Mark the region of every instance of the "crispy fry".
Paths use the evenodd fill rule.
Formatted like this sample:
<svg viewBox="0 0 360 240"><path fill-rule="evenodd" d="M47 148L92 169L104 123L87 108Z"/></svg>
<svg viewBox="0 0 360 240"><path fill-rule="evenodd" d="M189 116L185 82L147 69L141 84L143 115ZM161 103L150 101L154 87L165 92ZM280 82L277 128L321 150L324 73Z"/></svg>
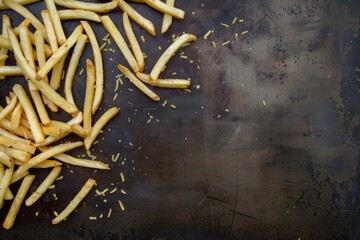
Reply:
<svg viewBox="0 0 360 240"><path fill-rule="evenodd" d="M25 5L31 4L37 2L41 0L17 0L15 1L24 6ZM1 2L0 3L0 10L5 10L10 8L8 7Z"/></svg>
<svg viewBox="0 0 360 240"><path fill-rule="evenodd" d="M68 54L68 52L63 56L62 56L58 62L55 65L52 70L50 81L50 86L55 90L56 90L60 87L62 75L63 74L63 70L66 58Z"/></svg>
<svg viewBox="0 0 360 240"><path fill-rule="evenodd" d="M60 6L72 9L78 9L90 11L98 13L105 13L110 11L116 8L117 6L117 1L115 0L110 1L112 2L102 3L94 3L84 2L73 0L55 0L55 3Z"/></svg>
<svg viewBox="0 0 360 240"><path fill-rule="evenodd" d="M25 134L22 129L22 126L20 126L17 128L13 128L10 121L7 119L4 119L0 120L0 127L1 127L19 136L24 137L27 139L32 139L33 141L33 135L31 133L25 136Z"/></svg>
<svg viewBox="0 0 360 240"><path fill-rule="evenodd" d="M160 101L160 97L145 85L128 69L120 64L116 67L125 75L125 77L129 79L131 83L132 83L141 91L150 98L155 101Z"/></svg>
<svg viewBox="0 0 360 240"><path fill-rule="evenodd" d="M55 30L50 17L49 12L48 10L44 10L40 12L44 23L44 26L46 30L46 32L43 32L48 38L50 46L53 52L57 50L58 48L58 44L56 35Z"/></svg>
<svg viewBox="0 0 360 240"><path fill-rule="evenodd" d="M145 67L144 55L137 40L133 30L127 13L125 11L123 14L123 19L124 29L131 46L133 52L139 67L140 72L142 72Z"/></svg>
<svg viewBox="0 0 360 240"><path fill-rule="evenodd" d="M15 175L14 173L11 179L10 185L11 185L17 182L25 177L30 174L28 171L24 171L26 172L23 172L19 174Z"/></svg>
<svg viewBox="0 0 360 240"><path fill-rule="evenodd" d="M97 121L92 128L90 134L84 140L84 144L86 149L89 150L92 144L100 132L103 127L119 112L119 109L115 107L108 109Z"/></svg>
<svg viewBox="0 0 360 240"><path fill-rule="evenodd" d="M61 20L68 20L79 19L92 21L97 22L101 22L100 16L94 12L93 11L89 11L76 9L77 10L59 10L58 13Z"/></svg>
<svg viewBox="0 0 360 240"><path fill-rule="evenodd" d="M2 136L0 136L0 144L1 144L5 146L14 148L18 150L25 151L32 154L35 152L36 148L29 144L23 143L24 142L19 142L15 140Z"/></svg>
<svg viewBox="0 0 360 240"><path fill-rule="evenodd" d="M0 209L2 208L5 195L8 188L10 184L12 176L13 176L14 170L14 161L13 161L10 168L6 169L4 174L1 180L0 185Z"/></svg>
<svg viewBox="0 0 360 240"><path fill-rule="evenodd" d="M71 201L68 205L57 217L52 220L52 224L58 224L70 215L72 211L76 210L75 209L79 204L85 197L90 191L95 184L96 184L95 180L91 179L88 179L84 186L83 186L79 192Z"/></svg>
<svg viewBox="0 0 360 240"><path fill-rule="evenodd" d="M1 151L13 158L19 160L23 162L27 161L31 158L31 154L27 152L23 151L8 147L2 146L0 146L0 151Z"/></svg>
<svg viewBox="0 0 360 240"><path fill-rule="evenodd" d="M81 21L82 26L83 26L85 31L88 36L93 51L95 68L96 72L96 86L93 104L92 107L92 114L94 115L101 103L103 95L104 81L103 63L101 51L97 42L96 37L90 25L85 21Z"/></svg>
<svg viewBox="0 0 360 240"><path fill-rule="evenodd" d="M58 137L60 135L61 131L60 129L53 125L49 125L51 126L44 126L42 127L44 134L49 136Z"/></svg>
<svg viewBox="0 0 360 240"><path fill-rule="evenodd" d="M73 104L76 105L73 97L72 90L72 86L77 67L78 67L79 61L86 44L87 39L87 35L83 34L79 37L79 38L74 48L71 59L70 60L65 80L64 91L65 97L68 102Z"/></svg>
<svg viewBox="0 0 360 240"><path fill-rule="evenodd" d="M182 10L171 6L166 4L159 0L144 0L146 4L155 9L159 11L167 14L179 19L183 19L185 15L185 12Z"/></svg>
<svg viewBox="0 0 360 240"><path fill-rule="evenodd" d="M5 193L4 200L12 200L14 197L12 193L8 187ZM5 173L5 167L1 162L0 164L0 183L1 181L1 180L3 177Z"/></svg>
<svg viewBox="0 0 360 240"><path fill-rule="evenodd" d="M145 30L153 36L157 35L156 34L155 28L153 24L150 20L146 19L127 3L123 0L119 0L118 3L119 8L123 11L127 13L129 17Z"/></svg>
<svg viewBox="0 0 360 240"><path fill-rule="evenodd" d="M20 142L26 144L31 144L31 141L17 136L11 133L0 127L0 134L5 137L12 139L12 140Z"/></svg>
<svg viewBox="0 0 360 240"><path fill-rule="evenodd" d="M136 76L142 81L148 84L150 84L154 86L165 88L170 88L185 89L189 87L191 82L190 80L186 79L158 79L155 84L151 84L150 79L150 75L148 74L140 73L136 73Z"/></svg>
<svg viewBox="0 0 360 240"><path fill-rule="evenodd" d="M34 166L33 168L53 168L59 166L63 165L62 164L61 162L54 160L46 160Z"/></svg>
<svg viewBox="0 0 360 240"><path fill-rule="evenodd" d="M23 75L21 68L17 66L0 66L0 80L1 78L1 77L10 76L16 76Z"/></svg>
<svg viewBox="0 0 360 240"><path fill-rule="evenodd" d="M71 126L71 125L60 121L52 120L51 121L49 125L49 126L53 126L57 128L58 130L63 131L71 132L72 131Z"/></svg>
<svg viewBox="0 0 360 240"><path fill-rule="evenodd" d="M9 16L5 15L2 15L2 35L4 38L8 38L8 36L7 27L11 27L11 22ZM4 48L1 48L0 51L0 55L5 56L7 56L8 52L8 49ZM0 60L0 68L4 67L5 63L7 58ZM0 73L0 79L5 79L5 77L6 75Z"/></svg>
<svg viewBox="0 0 360 240"><path fill-rule="evenodd" d="M17 102L17 98L16 96L12 98L10 103L0 112L0 120L4 118L12 112L16 106Z"/></svg>
<svg viewBox="0 0 360 240"><path fill-rule="evenodd" d="M70 49L76 42L83 30L83 28L80 24L73 32L60 48L56 50L53 54L47 61L43 67L37 72L36 77L37 80L41 80L54 66Z"/></svg>
<svg viewBox="0 0 360 240"><path fill-rule="evenodd" d="M25 18L18 26L14 28L14 31L17 36L18 36L19 32L19 28L23 26L28 27L31 25L31 19L27 18ZM11 27L10 25L7 27Z"/></svg>
<svg viewBox="0 0 360 240"><path fill-rule="evenodd" d="M45 0L45 4L47 8L48 9L52 24L54 28L57 40L60 45L64 43L65 43L66 39L65 33L64 33L59 16L56 8L54 0Z"/></svg>
<svg viewBox="0 0 360 240"><path fill-rule="evenodd" d="M62 169L62 167L60 166L55 166L49 174L36 190L26 199L25 204L26 206L30 206L34 204L48 189L53 183L60 174Z"/></svg>
<svg viewBox="0 0 360 240"><path fill-rule="evenodd" d="M0 152L0 162L8 167L11 167L11 165L14 160L9 156L5 153L1 151Z"/></svg>
<svg viewBox="0 0 360 240"><path fill-rule="evenodd" d="M140 69L135 58L131 52L128 46L123 37L117 28L114 23L110 18L109 16L103 16L102 15L101 20L105 28L109 33L112 37L122 53L134 72L138 72L141 70Z"/></svg>
<svg viewBox="0 0 360 240"><path fill-rule="evenodd" d="M88 135L86 135L84 129L81 125L77 124L73 124L75 125L71 125L72 131L72 132L81 137L84 138Z"/></svg>
<svg viewBox="0 0 360 240"><path fill-rule="evenodd" d="M16 215L17 215L19 211L23 201L32 183L35 178L35 175L29 175L24 178L20 187L15 197L7 215L3 224L4 229L10 229L13 225L15 221Z"/></svg>
<svg viewBox="0 0 360 240"><path fill-rule="evenodd" d="M168 48L162 55L156 63L150 74L150 83L155 84L162 70L163 70L167 63L170 59L176 52L179 49L185 44L189 42L197 40L195 35L185 33L170 45Z"/></svg>
<svg viewBox="0 0 360 240"><path fill-rule="evenodd" d="M173 17L170 15L165 13L163 17L161 32L163 34L169 29L172 23ZM166 5L173 7L174 7L175 4L175 0L166 0Z"/></svg>
<svg viewBox="0 0 360 240"><path fill-rule="evenodd" d="M84 108L83 113L84 111L83 120L83 126L85 134L85 135L89 135L91 130L92 120L92 116L91 111L94 97L95 77L95 67L89 58L88 60L87 58L86 65L87 75L86 84L86 88L84 104Z"/></svg>

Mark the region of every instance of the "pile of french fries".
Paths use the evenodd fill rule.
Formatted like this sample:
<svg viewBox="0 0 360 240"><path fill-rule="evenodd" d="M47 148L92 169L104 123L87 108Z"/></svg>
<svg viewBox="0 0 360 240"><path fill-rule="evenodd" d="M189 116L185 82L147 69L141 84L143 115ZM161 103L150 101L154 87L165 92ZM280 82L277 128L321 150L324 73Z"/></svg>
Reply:
<svg viewBox="0 0 360 240"><path fill-rule="evenodd" d="M173 55L182 47L197 39L194 35L186 33L176 39L161 56L149 74L143 73L145 66L145 58L131 24L130 19L139 25L151 35L156 36L154 24L140 14L128 3L123 0L115 0L105 3L92 3L73 0L44 0L46 8L41 11L41 20L27 9L25 5L35 3L39 0L1 0L0 9L11 9L21 15L24 19L19 26L12 26L10 17L2 14L2 32L0 38L0 79L4 80L10 76L24 76L27 81L28 94L24 87L16 82L6 99L7 105L0 108L0 210L5 201L13 201L3 224L4 229L11 228L24 201L26 206L31 206L43 195L61 173L63 163L97 169L110 170L109 165L99 161L77 158L66 154L67 151L84 146L88 152L103 128L119 111L116 106L107 110L95 122L93 117L101 105L104 88L104 75L102 54L94 32L89 22L100 22L112 37L130 67L119 64L118 69L142 92L154 101L160 101L160 97L147 85L168 88L188 88L191 84L189 79L159 79L160 75ZM86 59L86 87L82 112L77 106L72 93L72 89L75 73L87 41L89 41L93 52L93 60ZM166 0L166 4L159 0L132 0L136 2L141 2L164 14L161 33L167 32L171 25L173 17L183 20L185 11L175 7L175 0ZM51 223L56 224L66 219L97 182L90 178L70 203ZM52 168L47 177L27 199L25 199L35 176L29 172L34 168ZM104 14L119 7L123 12L122 19L126 36L130 44L131 50L126 41L109 16ZM56 121L49 117L48 111L58 112L59 108L71 115L71 120L67 122ZM80 19L78 25L69 36L65 35L62 25L64 20ZM72 133L80 136L84 141L59 143L55 143ZM69 56L70 60L65 76L64 85L64 96L57 91L62 83L65 61ZM21 179L22 183L15 197L10 186ZM9 54L14 54L17 64L13 66L5 64ZM30 24L35 28L34 33L29 30Z"/></svg>

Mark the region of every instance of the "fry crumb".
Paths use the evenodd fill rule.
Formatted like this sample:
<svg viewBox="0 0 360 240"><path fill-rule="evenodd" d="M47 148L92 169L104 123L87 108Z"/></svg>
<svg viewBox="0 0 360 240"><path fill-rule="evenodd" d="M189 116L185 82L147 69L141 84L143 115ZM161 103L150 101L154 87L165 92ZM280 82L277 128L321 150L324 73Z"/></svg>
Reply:
<svg viewBox="0 0 360 240"><path fill-rule="evenodd" d="M101 220L103 218L103 214L100 214L99 217Z"/></svg>
<svg viewBox="0 0 360 240"><path fill-rule="evenodd" d="M225 112L230 112L229 109L228 110L226 107Z"/></svg>
<svg viewBox="0 0 360 240"><path fill-rule="evenodd" d="M124 182L125 182L125 178L123 173L121 171L120 175L121 181Z"/></svg>
<svg viewBox="0 0 360 240"><path fill-rule="evenodd" d="M173 72L172 75L172 76L176 76L177 74L177 72Z"/></svg>
<svg viewBox="0 0 360 240"><path fill-rule="evenodd" d="M176 105L172 104L171 103L171 108L176 109Z"/></svg>
<svg viewBox="0 0 360 240"><path fill-rule="evenodd" d="M215 49L216 47L216 42L214 41L212 41L212 44Z"/></svg>
<svg viewBox="0 0 360 240"><path fill-rule="evenodd" d="M141 40L144 44L146 42L145 38L142 34L141 36Z"/></svg>
<svg viewBox="0 0 360 240"><path fill-rule="evenodd" d="M234 38L236 43L238 40L238 33L235 33Z"/></svg>
<svg viewBox="0 0 360 240"><path fill-rule="evenodd" d="M223 27L229 28L229 25L224 23L220 23L220 25L225 26Z"/></svg>
<svg viewBox="0 0 360 240"><path fill-rule="evenodd" d="M112 209L110 207L107 215L107 218L110 218L112 211Z"/></svg>
<svg viewBox="0 0 360 240"><path fill-rule="evenodd" d="M39 214L39 212L37 212L36 211L35 216L38 216Z"/></svg>
<svg viewBox="0 0 360 240"><path fill-rule="evenodd" d="M188 59L188 57L184 55L181 55L180 58L184 59Z"/></svg>
<svg viewBox="0 0 360 240"><path fill-rule="evenodd" d="M232 24L235 24L237 20L237 17L235 17L232 22Z"/></svg>
<svg viewBox="0 0 360 240"><path fill-rule="evenodd" d="M116 186L114 189L109 192L111 194L115 193L117 190Z"/></svg>
<svg viewBox="0 0 360 240"><path fill-rule="evenodd" d="M210 30L204 35L203 39L204 37L204 40L207 40L209 36L212 32L212 30Z"/></svg>
<svg viewBox="0 0 360 240"><path fill-rule="evenodd" d="M119 199L118 201L119 205L122 211L125 211L125 208L123 204Z"/></svg>
<svg viewBox="0 0 360 240"><path fill-rule="evenodd" d="M162 105L164 107L165 107L168 101L169 100L165 100Z"/></svg>
<svg viewBox="0 0 360 240"><path fill-rule="evenodd" d="M91 216L90 215L89 220L97 220L97 217Z"/></svg>
<svg viewBox="0 0 360 240"><path fill-rule="evenodd" d="M241 31L241 35L247 34L249 31L247 30L242 32Z"/></svg>
<svg viewBox="0 0 360 240"><path fill-rule="evenodd" d="M240 23L244 22L244 19L240 19L239 21Z"/></svg>
<svg viewBox="0 0 360 240"><path fill-rule="evenodd" d="M58 181L63 179L63 175L57 178L55 179Z"/></svg>
<svg viewBox="0 0 360 240"><path fill-rule="evenodd" d="M229 44L230 43L229 39L228 41L222 43L222 46L225 46Z"/></svg>
<svg viewBox="0 0 360 240"><path fill-rule="evenodd" d="M57 217L59 215L57 211L53 211L53 214Z"/></svg>
<svg viewBox="0 0 360 240"><path fill-rule="evenodd" d="M55 187L55 185L51 185L51 187L50 185L48 189L54 189Z"/></svg>
<svg viewBox="0 0 360 240"><path fill-rule="evenodd" d="M265 107L266 105L266 103L264 99L262 102Z"/></svg>
<svg viewBox="0 0 360 240"><path fill-rule="evenodd" d="M83 75L82 74L84 70L83 68L82 68L79 73L79 75Z"/></svg>

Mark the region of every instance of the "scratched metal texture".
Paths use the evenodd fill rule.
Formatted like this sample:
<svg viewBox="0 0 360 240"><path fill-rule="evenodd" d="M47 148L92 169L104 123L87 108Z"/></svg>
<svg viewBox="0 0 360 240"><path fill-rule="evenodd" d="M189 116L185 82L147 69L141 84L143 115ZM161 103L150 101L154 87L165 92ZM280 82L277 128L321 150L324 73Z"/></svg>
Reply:
<svg viewBox="0 0 360 240"><path fill-rule="evenodd" d="M175 20L168 34L153 38L134 24L137 36L144 35L147 43L140 43L148 57L146 61L148 73L162 51L170 44L171 35L189 31L199 37L197 42L184 49L187 60L176 57L170 62L162 76L169 77L176 71L178 78L192 78L191 94L180 90L156 89L162 99L161 103L152 103L125 80L119 90L117 99L113 102L117 62L126 64L113 42L109 47L117 52L104 52L105 74L105 92L102 107L96 117L110 106L118 106L122 111L106 128L92 151L101 160L111 165L111 172L97 171L65 166L62 174L64 178L37 203L31 207L22 206L13 229L6 231L0 228L0 239L12 240L23 239L197 239L358 239L360 234L359 190L360 96L359 90L360 60L359 18L360 1L342 0L200 0L196 1L177 1L177 6L188 12L184 21ZM52 227L53 211L61 211L89 177L97 179L99 190L116 187L128 191L126 196L118 192L104 197L96 197L94 191L65 222ZM139 4L131 4L154 22L159 33L162 15ZM77 76L74 86L75 95L81 109L85 77ZM24 82L19 77L0 82L0 92L2 101L15 82ZM110 14L122 32L121 13L118 9ZM32 171L38 175L31 192L47 174L48 170ZM106 33L100 24L92 24L97 33L99 43ZM82 68L87 57L92 57L91 49L88 45L77 72ZM77 25L76 21L64 23L67 35ZM22 20L16 13L8 12L15 24ZM6 203L0 214L1 223L10 204ZM206 41L201 38L210 29L216 30ZM115 164L111 160L111 155L120 152L120 159ZM127 210L122 213L117 202L120 198ZM37 11L44 6L39 3L28 7ZM126 183L120 183L119 172L125 173ZM244 19L243 23L232 24L233 18ZM233 42L235 32L240 35L238 42ZM106 218L109 207L113 212L110 219ZM89 220L90 216L98 216L97 222ZM220 45L228 40L232 41L227 46ZM59 119L70 119L65 113ZM213 48L211 41L216 41L217 48ZM82 149L73 154L85 154ZM164 100L168 101L166 107L161 106ZM150 124L148 113L154 117ZM172 109L169 104L175 104L178 108ZM230 24L228 29L220 23ZM59 200L53 200L54 192ZM195 64L188 64L191 58ZM99 220L101 213L106 216ZM247 30L248 34L239 34Z"/></svg>

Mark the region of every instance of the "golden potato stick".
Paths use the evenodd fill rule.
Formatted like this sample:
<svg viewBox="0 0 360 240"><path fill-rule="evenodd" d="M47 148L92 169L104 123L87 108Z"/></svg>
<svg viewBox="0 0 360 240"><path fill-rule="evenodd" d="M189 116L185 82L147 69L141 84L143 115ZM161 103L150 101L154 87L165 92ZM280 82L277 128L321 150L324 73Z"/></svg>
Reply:
<svg viewBox="0 0 360 240"><path fill-rule="evenodd" d="M83 118L83 125L84 131L86 136L90 134L91 129L92 125L92 115L91 110L93 102L94 97L95 77L95 67L93 63L92 63L90 59L86 59L86 70L87 74L86 85L86 89L84 102L84 106L83 113L84 113Z"/></svg>
<svg viewBox="0 0 360 240"><path fill-rule="evenodd" d="M80 24L78 27L76 27L72 34L69 37L53 54L47 61L43 67L37 72L36 77L37 80L41 80L57 63L70 49L76 42L83 30L83 28Z"/></svg>
<svg viewBox="0 0 360 240"><path fill-rule="evenodd" d="M119 64L117 67L125 76L125 77L129 79L131 83L132 83L141 91L150 98L155 101L160 101L160 97L145 85L128 69L125 67Z"/></svg>
<svg viewBox="0 0 360 240"><path fill-rule="evenodd" d="M10 184L14 171L14 162L13 162L10 168L6 169L4 174L1 180L0 185L0 209L2 208L5 195L8 188Z"/></svg>
<svg viewBox="0 0 360 240"><path fill-rule="evenodd" d="M189 87L191 82L190 80L186 79L158 79L156 83L155 84L151 84L150 81L150 75L148 74L140 73L136 73L136 76L142 81L148 84L150 84L157 87L168 88L185 89Z"/></svg>
<svg viewBox="0 0 360 240"><path fill-rule="evenodd" d="M61 45L66 42L66 37L62 27L62 25L58 14L57 11L54 0L46 0L44 1L47 9L48 9L52 24L54 28L57 40L59 44L60 45Z"/></svg>
<svg viewBox="0 0 360 240"><path fill-rule="evenodd" d="M44 35L45 33L49 41L50 46L53 52L55 52L58 48L58 44L56 35L55 30L50 17L49 12L48 10L43 10L42 9L41 14L44 24L46 32L43 32Z"/></svg>
<svg viewBox="0 0 360 240"><path fill-rule="evenodd" d="M8 29L9 35L13 48L14 53L16 60L16 61L19 66L23 71L25 75L41 92L55 103L61 108L65 111L71 114L77 113L78 109L74 105L69 103L59 94L46 83L42 81L37 81L35 78L35 73L27 62L21 51L20 45L13 31L14 30Z"/></svg>
<svg viewBox="0 0 360 240"><path fill-rule="evenodd" d="M4 38L8 38L8 36L7 27L11 27L11 22L9 16L5 15L2 15L2 35ZM7 56L8 52L8 49L4 48L1 48L0 51L0 55L5 56ZM6 61L7 58L0 60L0 67L3 67L5 65ZM6 75L4 75L0 74L0 79L4 80Z"/></svg>
<svg viewBox="0 0 360 240"><path fill-rule="evenodd" d="M72 131L71 126L70 124L64 122L53 120L52 119L49 125L50 126L52 126L60 130L61 131L65 131L70 132Z"/></svg>
<svg viewBox="0 0 360 240"><path fill-rule="evenodd" d="M5 54L1 54L0 57L0 62L3 61L5 61L9 56ZM0 51L2 50L1 48ZM1 67L2 67L4 66L0 66ZM6 50L5 48L4 50Z"/></svg>
<svg viewBox="0 0 360 240"><path fill-rule="evenodd" d="M81 125L77 124L73 125L71 125L72 131L72 132L81 137L84 138L88 135L86 135L84 129Z"/></svg>
<svg viewBox="0 0 360 240"><path fill-rule="evenodd" d="M157 35L156 34L155 28L152 22L149 20L145 18L140 14L132 7L126 2L123 0L119 0L118 3L119 8L124 12L126 12L131 19L136 22L136 23L150 34L153 36Z"/></svg>
<svg viewBox="0 0 360 240"><path fill-rule="evenodd" d="M19 137L18 136L11 133L0 127L0 134L3 136L19 142L27 144L31 144L31 141L23 138Z"/></svg>
<svg viewBox="0 0 360 240"><path fill-rule="evenodd" d="M92 21L97 22L101 22L100 16L94 12L90 11L82 10L78 10L59 10L58 13L60 20L68 20L79 19Z"/></svg>
<svg viewBox="0 0 360 240"><path fill-rule="evenodd" d="M46 160L42 162L33 167L34 168L40 169L49 168L53 168L59 166L63 165L62 164L62 163L56 160Z"/></svg>
<svg viewBox="0 0 360 240"><path fill-rule="evenodd" d="M141 70L140 69L135 58L131 52L128 46L123 37L117 28L114 23L110 18L109 16L103 16L102 15L101 20L105 28L109 33L112 37L122 53L134 72L138 72Z"/></svg>
<svg viewBox="0 0 360 240"><path fill-rule="evenodd" d="M2 146L0 144L0 151L1 151L13 158L19 160L23 162L28 161L31 157L32 156L31 154L24 151L18 150L13 148Z"/></svg>
<svg viewBox="0 0 360 240"><path fill-rule="evenodd" d="M79 37L79 38L75 46L69 63L68 68L66 75L64 89L64 93L65 97L68 102L73 104L76 105L73 96L72 92L72 88L73 82L77 67L78 67L80 58L85 47L87 40L87 35L83 34Z"/></svg>
<svg viewBox="0 0 360 240"><path fill-rule="evenodd" d="M91 27L88 22L84 21L80 21L89 39L92 49L94 57L94 61L96 73L96 86L93 104L92 107L92 114L94 115L101 103L103 95L104 81L103 63L102 58L101 50L100 49L95 35Z"/></svg>
<svg viewBox="0 0 360 240"><path fill-rule="evenodd" d="M16 106L17 102L17 98L16 96L12 98L10 103L0 112L0 119L3 119L4 118L12 112Z"/></svg>
<svg viewBox="0 0 360 240"><path fill-rule="evenodd" d="M36 28L34 29L40 29L45 30L44 25L39 21L37 17L36 17L25 7L13 0L2 0L3 4L4 4L16 12L21 15L25 18L27 18L31 20L31 24Z"/></svg>
<svg viewBox="0 0 360 240"><path fill-rule="evenodd" d="M185 15L185 12L182 10L178 8L176 8L166 4L159 0L145 0L145 3L156 10L167 14L179 19L183 19Z"/></svg>
<svg viewBox="0 0 360 240"><path fill-rule="evenodd" d="M14 162L13 158L12 160L11 157L4 153L5 152L0 151L0 162L8 167L11 167L12 162Z"/></svg>
<svg viewBox="0 0 360 240"><path fill-rule="evenodd" d="M0 47L3 48L10 50L12 50L12 47L9 39L4 37L0 36Z"/></svg>
<svg viewBox="0 0 360 240"><path fill-rule="evenodd" d="M68 205L57 217L52 220L52 224L57 224L59 223L68 217L76 208L79 204L85 197L90 191L96 183L95 180L92 179L88 179L84 186L81 189L76 196L72 199Z"/></svg>
<svg viewBox="0 0 360 240"><path fill-rule="evenodd" d="M4 229L10 229L13 225L15 221L17 215L23 202L28 191L32 183L35 178L35 175L29 175L24 178L20 187L15 197L7 215L3 224Z"/></svg>
<svg viewBox="0 0 360 240"><path fill-rule="evenodd" d="M25 18L18 26L14 28L14 31L17 37L19 34L19 28L22 26L29 27L31 24L31 19ZM9 27L11 27L10 25Z"/></svg>
<svg viewBox="0 0 360 240"><path fill-rule="evenodd" d="M25 177L30 174L28 171L24 171L26 172L23 172L19 174L15 175L14 173L11 179L10 185L11 185L17 182Z"/></svg>
<svg viewBox="0 0 360 240"><path fill-rule="evenodd" d="M68 143L60 144L49 149L33 157L22 165L16 170L15 174L19 174L27 170L44 161L54 156L64 152L69 151L75 148L82 146L84 144L81 142L70 142L72 143Z"/></svg>
<svg viewBox="0 0 360 240"><path fill-rule="evenodd" d="M60 134L60 130L55 126L43 126L42 128L45 135L56 137L58 137Z"/></svg>
<svg viewBox="0 0 360 240"><path fill-rule="evenodd" d="M0 121L0 127L1 127L19 136L24 137L28 139L34 140L33 139L33 135L31 133L28 135L26 137L20 125L18 128L13 128L10 121L7 119L3 119L1 120Z"/></svg>
<svg viewBox="0 0 360 240"><path fill-rule="evenodd" d="M169 29L172 23L173 17L170 15L165 13L163 17L161 32L163 34ZM166 5L173 7L174 7L175 4L175 0L166 0Z"/></svg>
<svg viewBox="0 0 360 240"><path fill-rule="evenodd" d="M26 199L25 204L26 206L30 206L34 204L48 189L54 182L59 175L60 175L62 168L61 166L55 166L49 174L36 190Z"/></svg>
<svg viewBox="0 0 360 240"><path fill-rule="evenodd" d="M12 193L8 187L5 193L4 200L12 200L14 197ZM1 180L3 177L5 173L5 168L3 164L1 162L0 165L0 183L1 181Z"/></svg>
<svg viewBox="0 0 360 240"><path fill-rule="evenodd" d="M87 136L84 140L84 144L86 149L89 150L92 144L96 138L99 134L102 128L119 112L119 109L117 107L113 107L113 108L108 109L97 121L92 128L89 136Z"/></svg>
<svg viewBox="0 0 360 240"><path fill-rule="evenodd" d="M17 0L15 1L24 6L25 5L31 4L37 2L41 0ZM11 9L5 5L0 1L0 10L4 10Z"/></svg>
<svg viewBox="0 0 360 240"><path fill-rule="evenodd" d="M4 145L5 146L14 148L18 150L24 151L32 154L35 152L36 148L33 146L32 145L21 142L19 142L15 140L2 136L0 136L0 144Z"/></svg>
<svg viewBox="0 0 360 240"><path fill-rule="evenodd" d="M165 67L167 63L171 58L177 51L179 49L185 44L189 42L197 40L195 35L185 33L170 45L168 48L162 55L156 63L150 74L150 81L153 85L157 80L161 72Z"/></svg>
<svg viewBox="0 0 360 240"><path fill-rule="evenodd" d="M19 99L19 100L23 107L25 113L30 124L30 127L35 140L35 142L40 142L44 140L44 135L37 115L31 103L31 102L24 89L20 84L16 84L13 86L13 90Z"/></svg>
<svg viewBox="0 0 360 240"><path fill-rule="evenodd" d="M126 12L124 12L123 15L123 19L124 29L131 46L133 52L139 67L140 72L142 72L145 67L144 55L137 40L133 30L128 16Z"/></svg>
<svg viewBox="0 0 360 240"><path fill-rule="evenodd" d="M63 70L66 58L68 54L68 51L56 64L53 68L52 70L50 82L50 86L55 90L56 90L60 87L62 75L63 75Z"/></svg>
<svg viewBox="0 0 360 240"><path fill-rule="evenodd" d="M55 3L60 6L71 9L77 9L90 11L98 13L105 13L110 11L116 8L117 6L117 0L112 0L111 2L103 3L92 3L79 1L73 0L55 0Z"/></svg>
<svg viewBox="0 0 360 240"><path fill-rule="evenodd" d="M44 43L44 47L45 53L46 58L50 57L52 54L52 50L50 46L48 44ZM33 33L29 31L29 36L31 44L35 45L35 38ZM34 55L36 58L36 53ZM29 27L23 26L27 28Z"/></svg>
<svg viewBox="0 0 360 240"><path fill-rule="evenodd" d="M18 76L23 75L22 70L21 71L20 67L16 66L0 66L0 79L4 79L1 77L10 76Z"/></svg>

